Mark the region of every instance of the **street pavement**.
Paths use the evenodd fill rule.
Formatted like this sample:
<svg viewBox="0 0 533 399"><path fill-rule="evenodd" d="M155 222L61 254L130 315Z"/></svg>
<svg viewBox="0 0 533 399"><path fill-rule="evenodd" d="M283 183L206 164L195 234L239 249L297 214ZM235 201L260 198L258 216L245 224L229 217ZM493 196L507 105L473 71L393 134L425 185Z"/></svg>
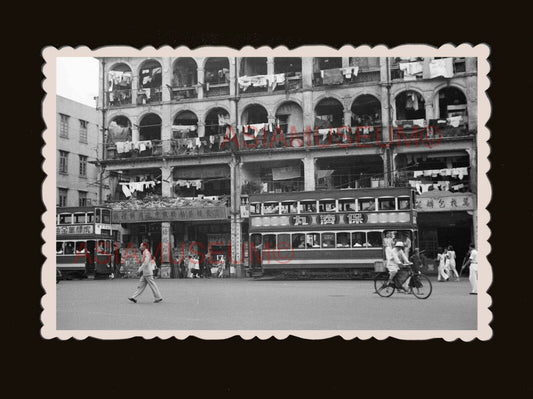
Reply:
<svg viewBox="0 0 533 399"><path fill-rule="evenodd" d="M420 300L413 296L396 292L392 297L383 298L374 293L373 282L369 280L337 281L333 280L263 281L248 279L156 279L164 300L160 303L153 303L153 296L148 286L135 305L127 299L135 290L138 280L132 279L98 280L78 280L62 281L57 284L57 330L64 330L473 330L477 329L477 296L469 295L470 287L467 277L458 282L438 282L432 279L433 293L428 299Z"/></svg>

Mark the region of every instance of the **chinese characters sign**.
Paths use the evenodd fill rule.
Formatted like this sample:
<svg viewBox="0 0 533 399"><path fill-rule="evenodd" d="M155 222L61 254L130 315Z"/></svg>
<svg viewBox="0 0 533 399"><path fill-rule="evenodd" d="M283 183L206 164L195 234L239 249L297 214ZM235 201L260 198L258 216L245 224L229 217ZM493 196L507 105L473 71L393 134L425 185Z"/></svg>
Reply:
<svg viewBox="0 0 533 399"><path fill-rule="evenodd" d="M56 234L59 235L92 234L93 234L93 225L70 225L66 226L57 226L56 229Z"/></svg>
<svg viewBox="0 0 533 399"><path fill-rule="evenodd" d="M197 220L207 220L228 219L228 211L226 207L196 207L194 208L175 208L153 209L121 210L114 210L112 214L112 219L113 223L130 223L152 221L175 221L182 220L186 221Z"/></svg>
<svg viewBox="0 0 533 399"><path fill-rule="evenodd" d="M420 212L429 212L463 210L474 210L475 200L473 194L466 194L462 195L437 197L417 197L415 207Z"/></svg>

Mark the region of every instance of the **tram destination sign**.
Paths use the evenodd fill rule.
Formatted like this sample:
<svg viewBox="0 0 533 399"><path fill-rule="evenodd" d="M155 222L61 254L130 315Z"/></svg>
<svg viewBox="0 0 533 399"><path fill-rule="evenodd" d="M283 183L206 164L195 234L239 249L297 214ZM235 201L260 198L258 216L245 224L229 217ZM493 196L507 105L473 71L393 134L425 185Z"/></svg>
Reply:
<svg viewBox="0 0 533 399"><path fill-rule="evenodd" d="M183 221L206 220L224 220L228 218L228 207L190 207L188 208L139 209L132 210L128 209L113 210L112 215L112 223L118 223L152 222L163 221Z"/></svg>
<svg viewBox="0 0 533 399"><path fill-rule="evenodd" d="M56 226L56 234L59 235L74 235L89 234L93 234L94 232L94 226L92 225L68 225L64 226Z"/></svg>

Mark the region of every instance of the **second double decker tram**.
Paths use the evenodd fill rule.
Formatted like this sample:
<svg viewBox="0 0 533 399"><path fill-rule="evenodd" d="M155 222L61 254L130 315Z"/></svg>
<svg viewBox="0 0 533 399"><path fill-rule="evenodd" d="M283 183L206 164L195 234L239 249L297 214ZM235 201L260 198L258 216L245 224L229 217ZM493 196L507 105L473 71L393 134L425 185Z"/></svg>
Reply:
<svg viewBox="0 0 533 399"><path fill-rule="evenodd" d="M371 188L365 189L331 190L326 191L260 194L250 196L249 257L252 273L300 277L337 277L358 278L372 275L376 264L384 261L386 245L390 245L395 240L400 240L414 248L418 240L414 194L414 190L410 188Z"/></svg>

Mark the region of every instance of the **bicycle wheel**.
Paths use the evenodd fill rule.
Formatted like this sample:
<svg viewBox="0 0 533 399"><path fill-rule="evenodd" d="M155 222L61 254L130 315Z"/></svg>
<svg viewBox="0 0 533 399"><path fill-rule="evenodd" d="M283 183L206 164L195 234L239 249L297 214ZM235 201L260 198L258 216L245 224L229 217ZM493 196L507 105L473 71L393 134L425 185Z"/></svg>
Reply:
<svg viewBox="0 0 533 399"><path fill-rule="evenodd" d="M431 295L432 291L432 285L430 279L426 276L422 274L417 275L412 277L416 279L416 284L413 284L412 291L414 296L420 299L427 299Z"/></svg>
<svg viewBox="0 0 533 399"><path fill-rule="evenodd" d="M388 274L386 273L379 273L374 279L374 283L375 291L379 296L384 297L389 297L394 293L395 289L396 288L388 286Z"/></svg>

